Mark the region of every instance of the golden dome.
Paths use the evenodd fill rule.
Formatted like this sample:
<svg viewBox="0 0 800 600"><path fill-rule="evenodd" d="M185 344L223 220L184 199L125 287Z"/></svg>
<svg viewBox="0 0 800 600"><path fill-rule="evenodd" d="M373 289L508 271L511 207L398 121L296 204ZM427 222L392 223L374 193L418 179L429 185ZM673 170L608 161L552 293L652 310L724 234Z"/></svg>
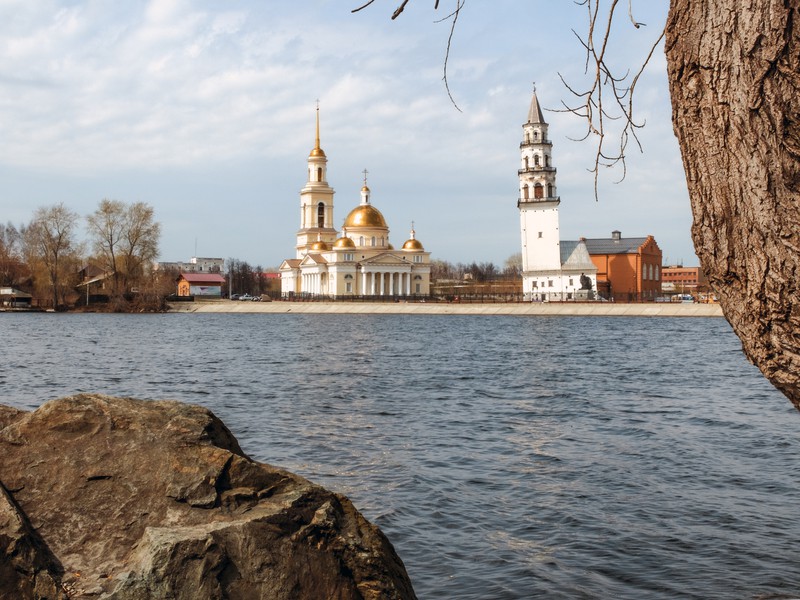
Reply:
<svg viewBox="0 0 800 600"><path fill-rule="evenodd" d="M337 239L333 246L335 248L356 248L355 243L348 237L344 236L338 239Z"/></svg>
<svg viewBox="0 0 800 600"><path fill-rule="evenodd" d="M393 245L390 242L388 245L388 250L393 250L395 249Z"/></svg>
<svg viewBox="0 0 800 600"><path fill-rule="evenodd" d="M402 250L424 250L423 246L420 241L412 238L406 241L403 245Z"/></svg>
<svg viewBox="0 0 800 600"><path fill-rule="evenodd" d="M316 147L311 150L309 157L326 157L325 153L324 152L321 148L317 147Z"/></svg>
<svg viewBox="0 0 800 600"><path fill-rule="evenodd" d="M351 211L346 218L343 226L347 228L369 227L382 228L388 228L385 219L379 210L369 204L362 204Z"/></svg>
<svg viewBox="0 0 800 600"><path fill-rule="evenodd" d="M311 248L309 248L313 251L327 251L330 249L327 243L323 241L320 240L312 244Z"/></svg>

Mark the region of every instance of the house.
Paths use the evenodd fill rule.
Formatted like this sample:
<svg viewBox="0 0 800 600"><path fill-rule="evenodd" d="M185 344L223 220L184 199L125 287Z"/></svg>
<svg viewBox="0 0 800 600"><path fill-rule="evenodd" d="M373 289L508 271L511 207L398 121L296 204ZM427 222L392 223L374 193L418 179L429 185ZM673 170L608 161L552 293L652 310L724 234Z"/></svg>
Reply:
<svg viewBox="0 0 800 600"><path fill-rule="evenodd" d="M212 273L180 273L178 280L178 296L185 297L191 296L212 299L221 298L222 294L222 286L225 280L221 275Z"/></svg>
<svg viewBox="0 0 800 600"><path fill-rule="evenodd" d="M601 238L587 239L585 243L592 261L597 269L597 289L601 296L607 299L626 301L642 301L653 300L661 294L661 274L662 252L653 236L624 238L619 230L614 230L609 238Z"/></svg>
<svg viewBox="0 0 800 600"><path fill-rule="evenodd" d="M9 287L0 287L0 306L15 308L27 308L31 307L32 299L32 295L17 289Z"/></svg>

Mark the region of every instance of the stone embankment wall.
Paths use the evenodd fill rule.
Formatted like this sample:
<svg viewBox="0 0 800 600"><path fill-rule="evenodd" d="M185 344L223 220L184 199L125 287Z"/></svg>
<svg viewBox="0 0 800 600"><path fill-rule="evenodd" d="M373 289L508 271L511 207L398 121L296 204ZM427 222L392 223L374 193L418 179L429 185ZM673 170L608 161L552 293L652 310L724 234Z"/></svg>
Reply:
<svg viewBox="0 0 800 600"><path fill-rule="evenodd" d="M530 303L508 304L413 303L399 302L373 303L363 302L247 302L222 300L213 302L175 303L170 305L170 311L181 312L222 313L230 312L247 313L311 313L340 314L440 314L485 315L550 316L624 316L655 317L723 317L720 306L716 304L670 303Z"/></svg>

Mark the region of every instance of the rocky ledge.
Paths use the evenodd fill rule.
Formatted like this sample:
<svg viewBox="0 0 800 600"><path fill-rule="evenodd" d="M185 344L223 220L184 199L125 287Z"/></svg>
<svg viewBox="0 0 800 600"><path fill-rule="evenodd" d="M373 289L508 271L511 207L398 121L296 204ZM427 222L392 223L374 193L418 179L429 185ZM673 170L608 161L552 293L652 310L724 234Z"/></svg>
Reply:
<svg viewBox="0 0 800 600"><path fill-rule="evenodd" d="M0 599L64 600L78 598L125 600L164 599L277 599L416 599L403 565L387 538L355 509L349 500L289 472L249 459L225 425L206 408L168 401L143 401L96 395L81 395L48 402L31 413L0 405Z"/></svg>

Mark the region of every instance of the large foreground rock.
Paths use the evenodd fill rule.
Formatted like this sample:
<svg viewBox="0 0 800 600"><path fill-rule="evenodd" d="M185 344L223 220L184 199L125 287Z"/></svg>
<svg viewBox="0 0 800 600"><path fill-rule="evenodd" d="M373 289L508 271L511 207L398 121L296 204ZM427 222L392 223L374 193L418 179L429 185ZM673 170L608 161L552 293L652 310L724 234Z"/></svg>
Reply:
<svg viewBox="0 0 800 600"><path fill-rule="evenodd" d="M68 598L141 599L277 599L404 599L416 597L402 563L383 534L361 516L348 500L290 473L249 459L224 424L206 409L176 402L149 402L95 395L81 395L50 402L31 413L0 407L0 599Z"/></svg>

